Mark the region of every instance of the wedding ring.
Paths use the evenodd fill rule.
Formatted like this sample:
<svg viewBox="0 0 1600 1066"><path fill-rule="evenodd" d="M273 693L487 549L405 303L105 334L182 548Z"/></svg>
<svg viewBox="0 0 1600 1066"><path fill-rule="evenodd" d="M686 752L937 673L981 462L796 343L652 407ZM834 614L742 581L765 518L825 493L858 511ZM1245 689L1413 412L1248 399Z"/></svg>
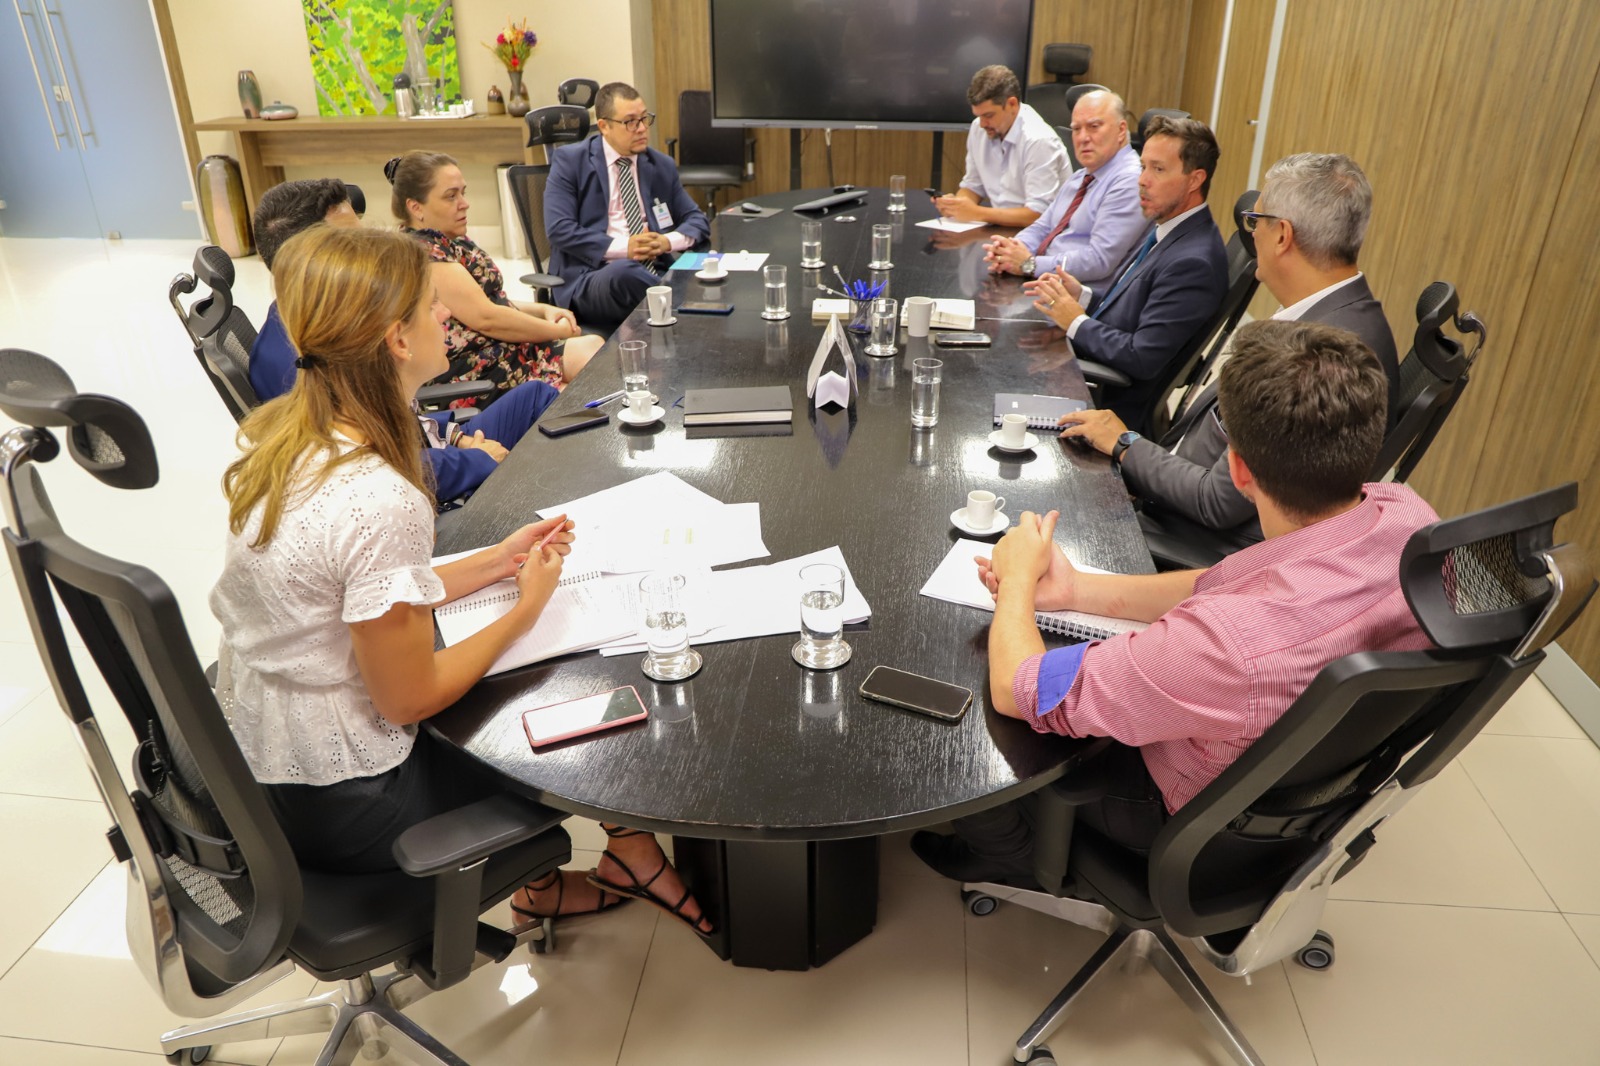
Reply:
<svg viewBox="0 0 1600 1066"><path fill-rule="evenodd" d="M1053 299L1047 301L1046 305L1047 309L1053 308L1056 301Z"/></svg>

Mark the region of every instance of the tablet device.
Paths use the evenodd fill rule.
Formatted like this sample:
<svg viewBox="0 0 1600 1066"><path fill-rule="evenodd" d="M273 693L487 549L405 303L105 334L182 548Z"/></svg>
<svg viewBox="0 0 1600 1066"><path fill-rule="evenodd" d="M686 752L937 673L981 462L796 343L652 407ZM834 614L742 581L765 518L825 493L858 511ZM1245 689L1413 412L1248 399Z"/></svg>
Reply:
<svg viewBox="0 0 1600 1066"><path fill-rule="evenodd" d="M536 748L643 720L647 717L647 711L633 686L625 686L613 690L528 710L523 715L524 728L531 745Z"/></svg>

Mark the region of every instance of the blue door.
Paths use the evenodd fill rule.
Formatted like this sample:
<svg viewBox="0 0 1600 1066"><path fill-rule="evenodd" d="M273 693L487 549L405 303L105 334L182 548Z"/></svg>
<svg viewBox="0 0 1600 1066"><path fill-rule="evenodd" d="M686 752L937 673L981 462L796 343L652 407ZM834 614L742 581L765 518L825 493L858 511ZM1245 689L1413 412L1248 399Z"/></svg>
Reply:
<svg viewBox="0 0 1600 1066"><path fill-rule="evenodd" d="M0 151L0 234L17 237L195 238L199 233L198 217L181 206L192 197L185 156L149 5L125 0L0 0L13 8L0 11Z"/></svg>

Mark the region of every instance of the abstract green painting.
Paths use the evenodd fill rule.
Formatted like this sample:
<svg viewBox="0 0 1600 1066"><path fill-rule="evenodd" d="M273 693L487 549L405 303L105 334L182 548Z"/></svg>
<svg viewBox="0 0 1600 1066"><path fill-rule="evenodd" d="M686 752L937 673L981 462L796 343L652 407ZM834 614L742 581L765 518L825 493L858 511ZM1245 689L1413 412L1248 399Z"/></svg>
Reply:
<svg viewBox="0 0 1600 1066"><path fill-rule="evenodd" d="M432 79L446 102L459 98L460 86L452 0L302 0L312 66L316 82L319 115L394 114L393 83L395 75L405 71L415 84L426 77Z"/></svg>

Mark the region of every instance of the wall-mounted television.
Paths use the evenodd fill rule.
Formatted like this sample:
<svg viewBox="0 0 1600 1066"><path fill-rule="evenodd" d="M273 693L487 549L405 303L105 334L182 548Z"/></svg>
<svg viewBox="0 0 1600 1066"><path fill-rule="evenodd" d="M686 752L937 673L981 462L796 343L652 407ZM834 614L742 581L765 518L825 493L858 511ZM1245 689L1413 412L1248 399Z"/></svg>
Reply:
<svg viewBox="0 0 1600 1066"><path fill-rule="evenodd" d="M961 129L972 122L966 91L973 74L984 65L1005 64L1026 82L1033 0L710 0L713 124L723 126L937 129Z"/></svg>

